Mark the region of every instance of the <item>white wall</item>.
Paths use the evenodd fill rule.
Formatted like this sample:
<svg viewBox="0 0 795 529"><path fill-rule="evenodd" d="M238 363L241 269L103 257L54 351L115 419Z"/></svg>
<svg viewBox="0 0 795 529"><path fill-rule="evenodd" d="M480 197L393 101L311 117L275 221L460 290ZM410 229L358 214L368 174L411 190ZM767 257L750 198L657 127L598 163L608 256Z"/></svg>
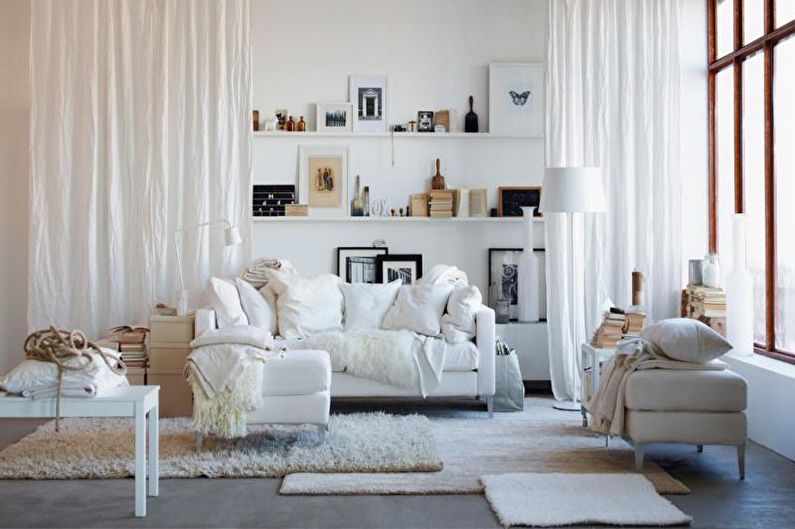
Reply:
<svg viewBox="0 0 795 529"><path fill-rule="evenodd" d="M27 284L28 218L27 213L29 174L29 112L30 104L28 79L30 18L30 8L28 0L4 0L0 5L0 99L0 177L2 181L2 192L0 196L0 285L0 373L5 372L22 359L22 345L27 333Z"/></svg>

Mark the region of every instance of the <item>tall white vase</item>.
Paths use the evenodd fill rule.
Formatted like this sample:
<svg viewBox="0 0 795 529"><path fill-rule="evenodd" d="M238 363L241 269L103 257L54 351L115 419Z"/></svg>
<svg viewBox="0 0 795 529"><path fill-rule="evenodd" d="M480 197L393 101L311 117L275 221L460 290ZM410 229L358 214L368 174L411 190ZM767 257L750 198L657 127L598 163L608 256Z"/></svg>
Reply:
<svg viewBox="0 0 795 529"><path fill-rule="evenodd" d="M539 303L540 299L539 286L539 261L533 250L533 219L534 207L522 207L523 215L523 238L522 245L523 251L518 264L518 320L524 322L532 322L539 321L540 308Z"/></svg>
<svg viewBox="0 0 795 529"><path fill-rule="evenodd" d="M733 237L733 267L727 278L726 294L727 298L727 315L726 328L727 338L733 347L731 354L737 356L749 356L753 354L753 277L747 268L746 255L746 214L735 214L732 219Z"/></svg>

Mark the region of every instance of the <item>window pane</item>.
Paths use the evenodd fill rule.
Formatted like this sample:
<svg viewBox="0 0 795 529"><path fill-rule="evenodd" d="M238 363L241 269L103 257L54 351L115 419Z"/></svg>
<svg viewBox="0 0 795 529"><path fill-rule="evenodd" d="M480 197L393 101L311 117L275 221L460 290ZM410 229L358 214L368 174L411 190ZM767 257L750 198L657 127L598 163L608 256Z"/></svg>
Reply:
<svg viewBox="0 0 795 529"><path fill-rule="evenodd" d="M716 123L716 155L718 188L718 248L723 278L722 284L726 284L727 275L731 270L732 246L732 224L731 215L735 212L734 159L734 136L733 67L727 67L716 74L716 105L715 109Z"/></svg>
<svg viewBox="0 0 795 529"><path fill-rule="evenodd" d="M764 0L743 0L743 44L746 44L762 36L764 31Z"/></svg>
<svg viewBox="0 0 795 529"><path fill-rule="evenodd" d="M744 203L747 221L748 267L754 279L754 340L762 345L766 343L766 308L765 223L764 185L765 177L764 154L764 58L761 52L743 62L743 165Z"/></svg>
<svg viewBox="0 0 795 529"><path fill-rule="evenodd" d="M795 225L795 161L795 102L791 96L795 91L795 38L789 38L776 46L775 51L774 122L775 134L776 218L777 288L776 347L791 352L795 352L795 237L792 232Z"/></svg>
<svg viewBox="0 0 795 529"><path fill-rule="evenodd" d="M776 7L776 27L782 26L792 21L795 17L795 1L791 0L777 0Z"/></svg>
<svg viewBox="0 0 795 529"><path fill-rule="evenodd" d="M716 24L717 40L717 59L734 50L733 39L733 0L717 0Z"/></svg>

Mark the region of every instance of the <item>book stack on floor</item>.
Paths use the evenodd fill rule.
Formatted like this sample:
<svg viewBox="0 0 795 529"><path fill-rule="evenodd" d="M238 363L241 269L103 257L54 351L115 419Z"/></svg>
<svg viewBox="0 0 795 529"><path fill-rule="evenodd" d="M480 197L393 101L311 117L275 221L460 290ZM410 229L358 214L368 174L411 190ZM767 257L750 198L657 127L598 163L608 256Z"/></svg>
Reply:
<svg viewBox="0 0 795 529"><path fill-rule="evenodd" d="M592 341L592 345L597 348L604 349L616 349L619 341L626 338L637 337L642 329L645 321L645 314L638 312L625 312L620 309L614 308L604 314L603 321L594 334Z"/></svg>
<svg viewBox="0 0 795 529"><path fill-rule="evenodd" d="M146 341L149 331L147 327L118 326L112 329L107 337L97 342L100 346L109 348L119 352L121 359L127 367L127 374L128 382L132 385L141 385L146 384L146 371L148 364L148 349Z"/></svg>
<svg viewBox="0 0 795 529"><path fill-rule="evenodd" d="M449 218L454 216L455 200L455 190L432 190L430 193L430 217L443 218Z"/></svg>
<svg viewBox="0 0 795 529"><path fill-rule="evenodd" d="M726 314L726 296L723 289L690 284L682 291L681 308L681 313L682 317L696 319L706 324L721 334L725 336Z"/></svg>

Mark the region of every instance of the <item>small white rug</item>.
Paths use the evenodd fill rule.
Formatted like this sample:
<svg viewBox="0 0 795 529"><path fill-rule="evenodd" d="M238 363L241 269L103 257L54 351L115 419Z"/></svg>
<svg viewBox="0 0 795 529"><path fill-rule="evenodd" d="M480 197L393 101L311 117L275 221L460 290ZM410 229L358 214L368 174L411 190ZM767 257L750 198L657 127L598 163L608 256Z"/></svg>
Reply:
<svg viewBox="0 0 795 529"><path fill-rule="evenodd" d="M486 497L501 523L506 527L518 525L537 527L548 527L587 524L660 526L687 525L693 519L656 492L654 486L642 475L610 474L548 474L515 473L482 476Z"/></svg>
<svg viewBox="0 0 795 529"><path fill-rule="evenodd" d="M207 437L202 452L196 452L191 422L188 418L160 419L160 477L165 478L211 477L215 478L280 477L292 472L428 472L441 470L442 465L427 418L419 415L396 416L377 412L332 415L325 444L319 444L315 428L251 426L249 437L231 442ZM54 432L54 421L45 424L15 444L0 452L0 479L106 479L132 477L134 468L134 439L132 419L62 419L60 433Z"/></svg>

